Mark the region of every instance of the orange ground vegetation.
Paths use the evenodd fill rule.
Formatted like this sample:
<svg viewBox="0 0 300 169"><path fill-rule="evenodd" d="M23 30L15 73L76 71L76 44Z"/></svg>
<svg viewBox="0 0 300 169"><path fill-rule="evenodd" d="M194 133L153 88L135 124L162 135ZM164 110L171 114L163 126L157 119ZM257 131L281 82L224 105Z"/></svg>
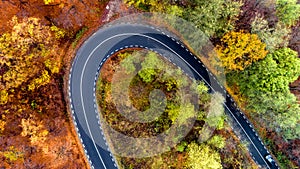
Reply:
<svg viewBox="0 0 300 169"><path fill-rule="evenodd" d="M0 1L0 37L5 33L11 33L13 26L11 20L15 15L20 23L25 18L37 18L41 24L49 27L54 26L65 31L67 36L54 42L60 52L49 56L56 59L50 61L61 63L60 70L53 73L51 69L47 68L52 63L41 62L41 71L27 81L16 87L12 87L6 92L0 94L9 98L6 104L0 104L0 168L49 168L53 169L58 168L87 168L88 166L79 143L70 118L65 100L67 97L64 93L64 75L68 74L68 68L76 50L72 45L77 33L84 27L88 28L88 32L82 36L86 36L101 25L103 17L106 12L105 7L108 1L86 0L58 0L52 1L46 5L43 0L29 0L27 1L11 0ZM45 73L47 74L48 80L43 84L31 89L27 88L31 82L38 82L39 76ZM0 77L1 83L3 82L1 76L9 70L9 65L0 65ZM1 88L2 92L7 89ZM32 48L38 48L33 45Z"/></svg>

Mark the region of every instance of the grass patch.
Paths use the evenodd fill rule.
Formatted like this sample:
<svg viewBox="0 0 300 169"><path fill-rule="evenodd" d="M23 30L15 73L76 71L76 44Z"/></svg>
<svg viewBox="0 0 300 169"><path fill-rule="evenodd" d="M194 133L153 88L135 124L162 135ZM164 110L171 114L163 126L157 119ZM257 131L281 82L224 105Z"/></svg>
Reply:
<svg viewBox="0 0 300 169"><path fill-rule="evenodd" d="M84 34L88 29L88 27L84 27L78 31L75 37L75 39L73 43L72 42L72 47L75 48L78 42L82 37Z"/></svg>

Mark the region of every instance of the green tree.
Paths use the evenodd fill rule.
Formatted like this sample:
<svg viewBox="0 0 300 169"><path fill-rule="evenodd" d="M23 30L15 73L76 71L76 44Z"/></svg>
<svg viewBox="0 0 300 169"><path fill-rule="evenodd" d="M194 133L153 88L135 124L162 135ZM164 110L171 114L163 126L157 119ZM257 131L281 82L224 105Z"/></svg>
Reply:
<svg viewBox="0 0 300 169"><path fill-rule="evenodd" d="M218 67L224 67L226 72L235 71L239 71L243 70L254 62L264 58L266 56L267 52L265 49L266 45L260 41L260 40L257 35L248 33L245 33L241 31L242 32L231 32L227 33L222 37L221 41L221 45L216 46L217 56L209 59L212 61L212 64Z"/></svg>
<svg viewBox="0 0 300 169"><path fill-rule="evenodd" d="M144 61L141 63L142 69L142 70L138 72L138 74L142 79L143 81L147 83L152 82L161 70L163 67L161 66L165 65L162 61L162 60L158 58L157 54L153 52L148 52L146 56ZM154 67L158 69L156 69L152 68Z"/></svg>
<svg viewBox="0 0 300 169"><path fill-rule="evenodd" d="M253 34L257 34L260 39L266 44L266 49L271 52L281 47L285 47L288 45L288 41L290 37L291 29L285 26L282 22L278 22L275 27L276 28L270 28L268 24L268 21L263 18L259 16L256 16L256 17L252 23L251 24L251 31Z"/></svg>
<svg viewBox="0 0 300 169"><path fill-rule="evenodd" d="M246 96L251 96L251 93L253 93L253 90L260 92L270 92L274 93L279 92L287 93L289 90L289 83L293 82L299 77L300 73L300 60L297 53L289 48L283 48L275 51L271 54L269 54L262 60L253 64L253 65L241 72L237 73L233 73L228 76L230 81L234 79L230 79L233 77L238 84L242 93L248 95Z"/></svg>
<svg viewBox="0 0 300 169"><path fill-rule="evenodd" d="M193 82L191 86L191 90L192 90L198 94L199 98L199 103L200 105L204 105L209 104L209 103L211 96L208 92L209 90L208 88L203 81L195 81L197 82Z"/></svg>
<svg viewBox="0 0 300 169"><path fill-rule="evenodd" d="M297 4L297 0L276 0L276 13L280 21L281 21L287 25L287 26L291 26L293 25L299 20L300 16L300 4Z"/></svg>
<svg viewBox="0 0 300 169"><path fill-rule="evenodd" d="M243 71L239 72L232 72L227 74L229 84L237 83L242 94L247 97L247 104L249 109L259 114L261 120L262 118L267 126L281 133L286 139L290 139L294 136L299 136L299 131L295 130L299 124L298 123L300 119L299 106L296 101L296 97L290 93L288 85L299 77L300 73L300 60L296 52L288 48L283 48L275 51L271 54L267 54L266 58L255 63Z"/></svg>
<svg viewBox="0 0 300 169"><path fill-rule="evenodd" d="M225 99L224 98L220 93L215 93L211 94L210 100L207 104L208 108L208 114L207 112L205 118L202 117L204 116L200 113L197 118L205 121L205 124L199 132L199 134L198 141L201 142L206 141L212 136L215 129L219 130L223 128L224 128L224 122L225 118L224 111L224 106L223 104Z"/></svg>
<svg viewBox="0 0 300 169"><path fill-rule="evenodd" d="M219 93L216 93L212 94L211 100L209 104L210 104L208 112L207 119L205 120L208 125L209 126L214 128L221 129L224 127L224 107L223 102L224 104L225 98Z"/></svg>
<svg viewBox="0 0 300 169"><path fill-rule="evenodd" d="M231 0L204 0L190 1L186 2L187 6L183 8L177 5L176 2L168 0L158 0L160 1L152 0L123 0L129 5L131 5L137 8L145 11L166 13L172 15L178 16L191 22L192 22L208 36L212 36L216 34L217 36L221 36L223 33L233 29L234 27L234 22L236 21L237 17L240 12L240 8L243 3Z"/></svg>
<svg viewBox="0 0 300 169"><path fill-rule="evenodd" d="M120 52L119 57L124 58L121 63L122 68L124 68L127 74L128 73L132 73L136 70L135 66L135 62L137 58L132 56L130 53L126 52L125 53L121 53Z"/></svg>
<svg viewBox="0 0 300 169"><path fill-rule="evenodd" d="M217 135L213 136L210 140L209 139L207 143L211 146L217 148L221 149L225 147L225 138L219 135Z"/></svg>
<svg viewBox="0 0 300 169"><path fill-rule="evenodd" d="M185 124L188 119L191 118L195 117L196 113L195 112L194 107L191 103L187 103L183 105L177 105L179 106L172 104L168 105L167 108L166 112L168 113L168 117L171 119L172 123L178 122L180 124Z"/></svg>
<svg viewBox="0 0 300 169"><path fill-rule="evenodd" d="M124 0L125 3L131 6L133 6L144 11L151 12L155 12L166 13L171 15L182 16L183 12L183 9L175 4L170 2L169 0Z"/></svg>
<svg viewBox="0 0 300 169"><path fill-rule="evenodd" d="M180 106L178 106L175 104L168 104L167 107L166 111L168 114L168 116L172 122L173 123L175 122L178 117L178 116L180 112Z"/></svg>
<svg viewBox="0 0 300 169"><path fill-rule="evenodd" d="M196 0L198 1L193 1L193 3L187 8L189 9L184 10L183 17L185 19L192 22L196 25L196 27L202 30L207 36L211 36L216 35L219 37L223 35L225 33L231 30L233 30L234 26L234 22L235 22L240 12L240 8L243 4L240 2L229 0Z"/></svg>
<svg viewBox="0 0 300 169"><path fill-rule="evenodd" d="M203 81L198 82L200 83L193 83L193 87L199 95L202 95L208 92L209 89L208 88Z"/></svg>
<svg viewBox="0 0 300 169"><path fill-rule="evenodd" d="M277 124L273 124L275 128L276 129L280 131L285 139L296 139L300 137L300 114L300 106L298 103L294 102L292 104L288 105L288 106L287 110L281 113L280 112L276 118L276 122L278 122L278 127Z"/></svg>
<svg viewBox="0 0 300 169"><path fill-rule="evenodd" d="M188 168L195 169L222 169L221 160L219 153L211 148L210 146L203 144L199 145L193 142L192 143L188 145L188 155L187 164Z"/></svg>
<svg viewBox="0 0 300 169"><path fill-rule="evenodd" d="M256 113L252 115L255 115L258 119L260 123L264 123L268 128L273 130L282 135L286 139L295 139L300 137L299 125L300 117L300 106L297 102L296 97L290 92L286 93L278 92L279 93L261 92L255 92L247 99L248 109Z"/></svg>

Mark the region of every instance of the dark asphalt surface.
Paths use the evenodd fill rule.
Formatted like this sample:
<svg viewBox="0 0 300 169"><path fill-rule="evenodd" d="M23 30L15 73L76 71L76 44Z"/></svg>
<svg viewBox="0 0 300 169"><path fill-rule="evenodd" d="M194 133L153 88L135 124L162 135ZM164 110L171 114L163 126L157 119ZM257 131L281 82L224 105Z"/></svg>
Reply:
<svg viewBox="0 0 300 169"><path fill-rule="evenodd" d="M239 110L232 99L209 71L203 65L200 60L196 58L179 42L167 36L160 31L145 25L129 24L121 24L100 29L96 32L82 45L78 51L70 72L69 83L69 92L72 114L77 133L82 143L83 148L92 168L103 169L112 169L118 167L114 161L114 157L110 152L100 126L98 113L95 102L95 82L97 79L97 73L107 58L119 50L132 47L139 47L148 48L158 52L180 67L191 76L198 80L204 81L210 88L210 92L221 92L226 98L226 102L224 105L227 115L231 117L245 139L251 143L248 147L253 159L263 168L279 168L274 164L268 163L264 156L269 154L267 150L246 118Z"/></svg>

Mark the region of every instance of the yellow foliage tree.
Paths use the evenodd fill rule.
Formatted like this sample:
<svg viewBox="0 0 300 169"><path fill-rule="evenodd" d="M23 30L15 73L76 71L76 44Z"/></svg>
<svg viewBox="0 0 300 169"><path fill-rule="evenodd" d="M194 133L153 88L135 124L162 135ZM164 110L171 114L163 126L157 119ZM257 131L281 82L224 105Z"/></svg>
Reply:
<svg viewBox="0 0 300 169"><path fill-rule="evenodd" d="M263 42L262 43L256 34L245 33L242 31L238 32L231 32L227 33L222 37L221 41L221 45L216 46L217 57L211 57L210 59L213 65L224 68L226 72L233 71L241 71L243 70L254 62L264 58L267 54L269 52L265 50L266 46Z"/></svg>
<svg viewBox="0 0 300 169"><path fill-rule="evenodd" d="M57 0L44 0L44 4L47 5L48 5L56 1Z"/></svg>
<svg viewBox="0 0 300 169"><path fill-rule="evenodd" d="M197 143L192 143L188 145L188 155L187 164L188 168L193 169L222 169L221 160L219 153L214 150L209 146L205 144L198 145Z"/></svg>
<svg viewBox="0 0 300 169"><path fill-rule="evenodd" d="M56 73L60 73L59 72L61 66L61 62L56 61L52 59L47 59L44 63L46 67L50 70L52 74Z"/></svg>
<svg viewBox="0 0 300 169"><path fill-rule="evenodd" d="M32 144L36 144L40 142L42 142L46 140L46 136L47 136L49 132L45 129L44 128L44 124L43 126L42 121L38 121L33 117L35 116L31 116L27 119L22 119L21 121L21 125L22 129L21 136L25 137L28 136Z"/></svg>
<svg viewBox="0 0 300 169"><path fill-rule="evenodd" d="M52 31L55 33L55 37L58 39L60 39L64 37L65 37L66 33L65 30L59 28L55 26L51 26L50 29Z"/></svg>
<svg viewBox="0 0 300 169"><path fill-rule="evenodd" d="M5 119L4 120L0 120L0 137L5 128L6 123ZM2 115L2 118L6 118L4 117L6 116Z"/></svg>
<svg viewBox="0 0 300 169"><path fill-rule="evenodd" d="M5 104L7 103L8 99L8 94L6 90L0 90L0 105Z"/></svg>
<svg viewBox="0 0 300 169"><path fill-rule="evenodd" d="M48 75L48 71L44 70L41 76L37 78L32 81L31 82L28 86L28 90L33 91L34 89L46 84L50 82L50 76Z"/></svg>
<svg viewBox="0 0 300 169"><path fill-rule="evenodd" d="M45 71L45 62L48 58L49 60L58 62L56 67L61 66L60 65L60 61L56 59L59 55L59 51L58 38L62 38L64 35L64 31L56 27L51 27L42 25L39 19L35 18L27 18L19 22L17 18L13 17L11 23L13 27L11 32L7 32L0 36L0 66L7 66L8 70L4 73L0 82L0 90L4 89L8 90L12 88L17 88L24 83L30 80L37 81L42 79L33 80L42 72L44 73L41 75L46 75ZM52 71L59 72L56 70L61 68L56 68ZM50 65L50 63L46 64Z"/></svg>
<svg viewBox="0 0 300 169"><path fill-rule="evenodd" d="M0 154L4 154L2 155L11 162L13 162L21 158L23 158L24 155L23 152L18 151L14 146L11 146L8 148L9 149L3 152L0 152Z"/></svg>

